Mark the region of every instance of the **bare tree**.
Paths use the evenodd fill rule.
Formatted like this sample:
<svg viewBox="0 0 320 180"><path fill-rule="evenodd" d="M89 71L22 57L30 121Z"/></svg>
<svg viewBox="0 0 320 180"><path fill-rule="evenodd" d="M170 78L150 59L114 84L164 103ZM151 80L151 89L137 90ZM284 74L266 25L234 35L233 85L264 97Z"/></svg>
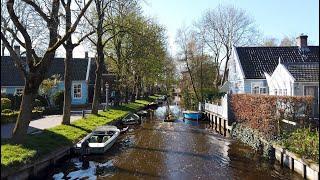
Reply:
<svg viewBox="0 0 320 180"><path fill-rule="evenodd" d="M53 0L49 2L44 2L47 4L39 4L33 1L27 0L22 0L22 2L35 11L37 16L46 24L47 30L49 33L48 38L48 46L45 50L42 57L37 54L30 35L31 30L26 28L21 21L20 17L18 17L14 7L16 2L13 0L8 0L6 4L8 13L12 22L19 32L22 38L19 42L26 50L26 66L22 65L20 56L16 53L3 33L1 31L1 39L8 50L19 71L23 75L25 82L24 90L22 100L20 107L20 111L13 133L12 139L17 142L19 142L23 140L26 134L31 119L32 107L32 103L35 96L38 92L39 87L45 76L55 54L56 49L64 43L75 30L81 18L89 6L89 3L86 4L71 27L64 36L60 37L58 33L58 28L60 23L59 16L60 0Z"/></svg>
<svg viewBox="0 0 320 180"><path fill-rule="evenodd" d="M216 79L217 85L223 85L226 80L228 67L228 63L230 59L232 50L232 46L243 46L257 44L258 40L259 34L255 26L252 18L243 10L237 8L233 6L223 6L219 5L216 9L207 11L200 22L200 33L205 42L209 48L213 53L214 57L214 61L218 64L219 70L222 68L224 69L222 75L217 71L219 79L220 80Z"/></svg>
<svg viewBox="0 0 320 180"><path fill-rule="evenodd" d="M190 76L191 84L194 92L196 96L197 101L199 102L200 100L197 90L195 86L194 78L189 64L190 59L194 56L194 48L195 43L193 37L194 39L194 35L186 28L183 27L178 30L177 35L176 42L180 49L180 55L181 61L182 61L186 63L186 68Z"/></svg>
<svg viewBox="0 0 320 180"><path fill-rule="evenodd" d="M292 37L286 36L281 40L279 47L280 46L295 46L296 45L296 41L295 37L291 36Z"/></svg>
<svg viewBox="0 0 320 180"><path fill-rule="evenodd" d="M267 37L269 38L265 38L261 44L261 46L271 47L278 46L278 40L276 38L272 37Z"/></svg>

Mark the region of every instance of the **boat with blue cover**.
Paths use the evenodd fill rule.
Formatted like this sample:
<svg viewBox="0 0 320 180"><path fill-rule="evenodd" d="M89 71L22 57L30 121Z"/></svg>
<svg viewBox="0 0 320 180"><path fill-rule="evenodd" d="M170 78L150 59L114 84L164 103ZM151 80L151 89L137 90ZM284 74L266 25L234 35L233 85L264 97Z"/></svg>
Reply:
<svg viewBox="0 0 320 180"><path fill-rule="evenodd" d="M184 119L199 120L202 118L202 112L198 111L183 111L183 117Z"/></svg>

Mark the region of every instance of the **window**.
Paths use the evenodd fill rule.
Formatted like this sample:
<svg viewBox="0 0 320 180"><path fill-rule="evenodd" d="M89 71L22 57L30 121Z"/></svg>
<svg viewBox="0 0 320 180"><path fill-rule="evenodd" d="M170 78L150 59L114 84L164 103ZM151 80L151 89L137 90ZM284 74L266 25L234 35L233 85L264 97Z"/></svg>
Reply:
<svg viewBox="0 0 320 180"><path fill-rule="evenodd" d="M77 84L73 84L73 98L78 99L82 98L82 93L81 89L82 91L81 84L79 83L75 83Z"/></svg>
<svg viewBox="0 0 320 180"><path fill-rule="evenodd" d="M267 94L267 88L265 87L260 87L260 94Z"/></svg>
<svg viewBox="0 0 320 180"><path fill-rule="evenodd" d="M6 89L5 88L1 88L1 94L6 93Z"/></svg>
<svg viewBox="0 0 320 180"><path fill-rule="evenodd" d="M279 94L280 96L284 94L282 94L282 89L279 89Z"/></svg>
<svg viewBox="0 0 320 180"><path fill-rule="evenodd" d="M15 94L13 95L16 95L21 96L23 93L23 88L16 88L15 90Z"/></svg>
<svg viewBox="0 0 320 180"><path fill-rule="evenodd" d="M285 95L286 97L287 93L287 89L283 89L283 95Z"/></svg>
<svg viewBox="0 0 320 180"><path fill-rule="evenodd" d="M278 95L278 93L277 89L274 89L274 95Z"/></svg>
<svg viewBox="0 0 320 180"><path fill-rule="evenodd" d="M259 86L254 86L252 89L252 94L259 94Z"/></svg>

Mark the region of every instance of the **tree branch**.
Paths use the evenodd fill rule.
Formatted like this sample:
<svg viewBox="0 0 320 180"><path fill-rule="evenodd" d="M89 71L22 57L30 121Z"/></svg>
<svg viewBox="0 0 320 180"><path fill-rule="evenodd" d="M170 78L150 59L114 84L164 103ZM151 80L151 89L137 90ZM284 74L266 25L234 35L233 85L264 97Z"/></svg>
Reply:
<svg viewBox="0 0 320 180"><path fill-rule="evenodd" d="M10 53L10 55L14 62L18 67L18 68L24 77L28 76L27 75L27 73L24 68L22 64L21 63L20 58L16 53L10 44L7 40L2 32L1 33L1 39L3 42L5 46L8 50Z"/></svg>

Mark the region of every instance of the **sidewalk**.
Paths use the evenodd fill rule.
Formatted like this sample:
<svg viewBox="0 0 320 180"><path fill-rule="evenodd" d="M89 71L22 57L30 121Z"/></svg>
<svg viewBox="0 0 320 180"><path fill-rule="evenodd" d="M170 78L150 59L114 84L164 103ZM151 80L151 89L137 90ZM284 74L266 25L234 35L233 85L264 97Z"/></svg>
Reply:
<svg viewBox="0 0 320 180"><path fill-rule="evenodd" d="M44 116L43 118L35 120L32 120L29 125L28 132L29 133L31 133L37 131L54 127L61 124L62 120L62 115L52 115L48 116ZM14 128L15 124L16 123L9 123L11 124L7 124L1 125L1 138L11 138L12 132ZM81 114L77 115L71 115L71 119L70 117L71 122L73 122L77 120L82 118Z"/></svg>

